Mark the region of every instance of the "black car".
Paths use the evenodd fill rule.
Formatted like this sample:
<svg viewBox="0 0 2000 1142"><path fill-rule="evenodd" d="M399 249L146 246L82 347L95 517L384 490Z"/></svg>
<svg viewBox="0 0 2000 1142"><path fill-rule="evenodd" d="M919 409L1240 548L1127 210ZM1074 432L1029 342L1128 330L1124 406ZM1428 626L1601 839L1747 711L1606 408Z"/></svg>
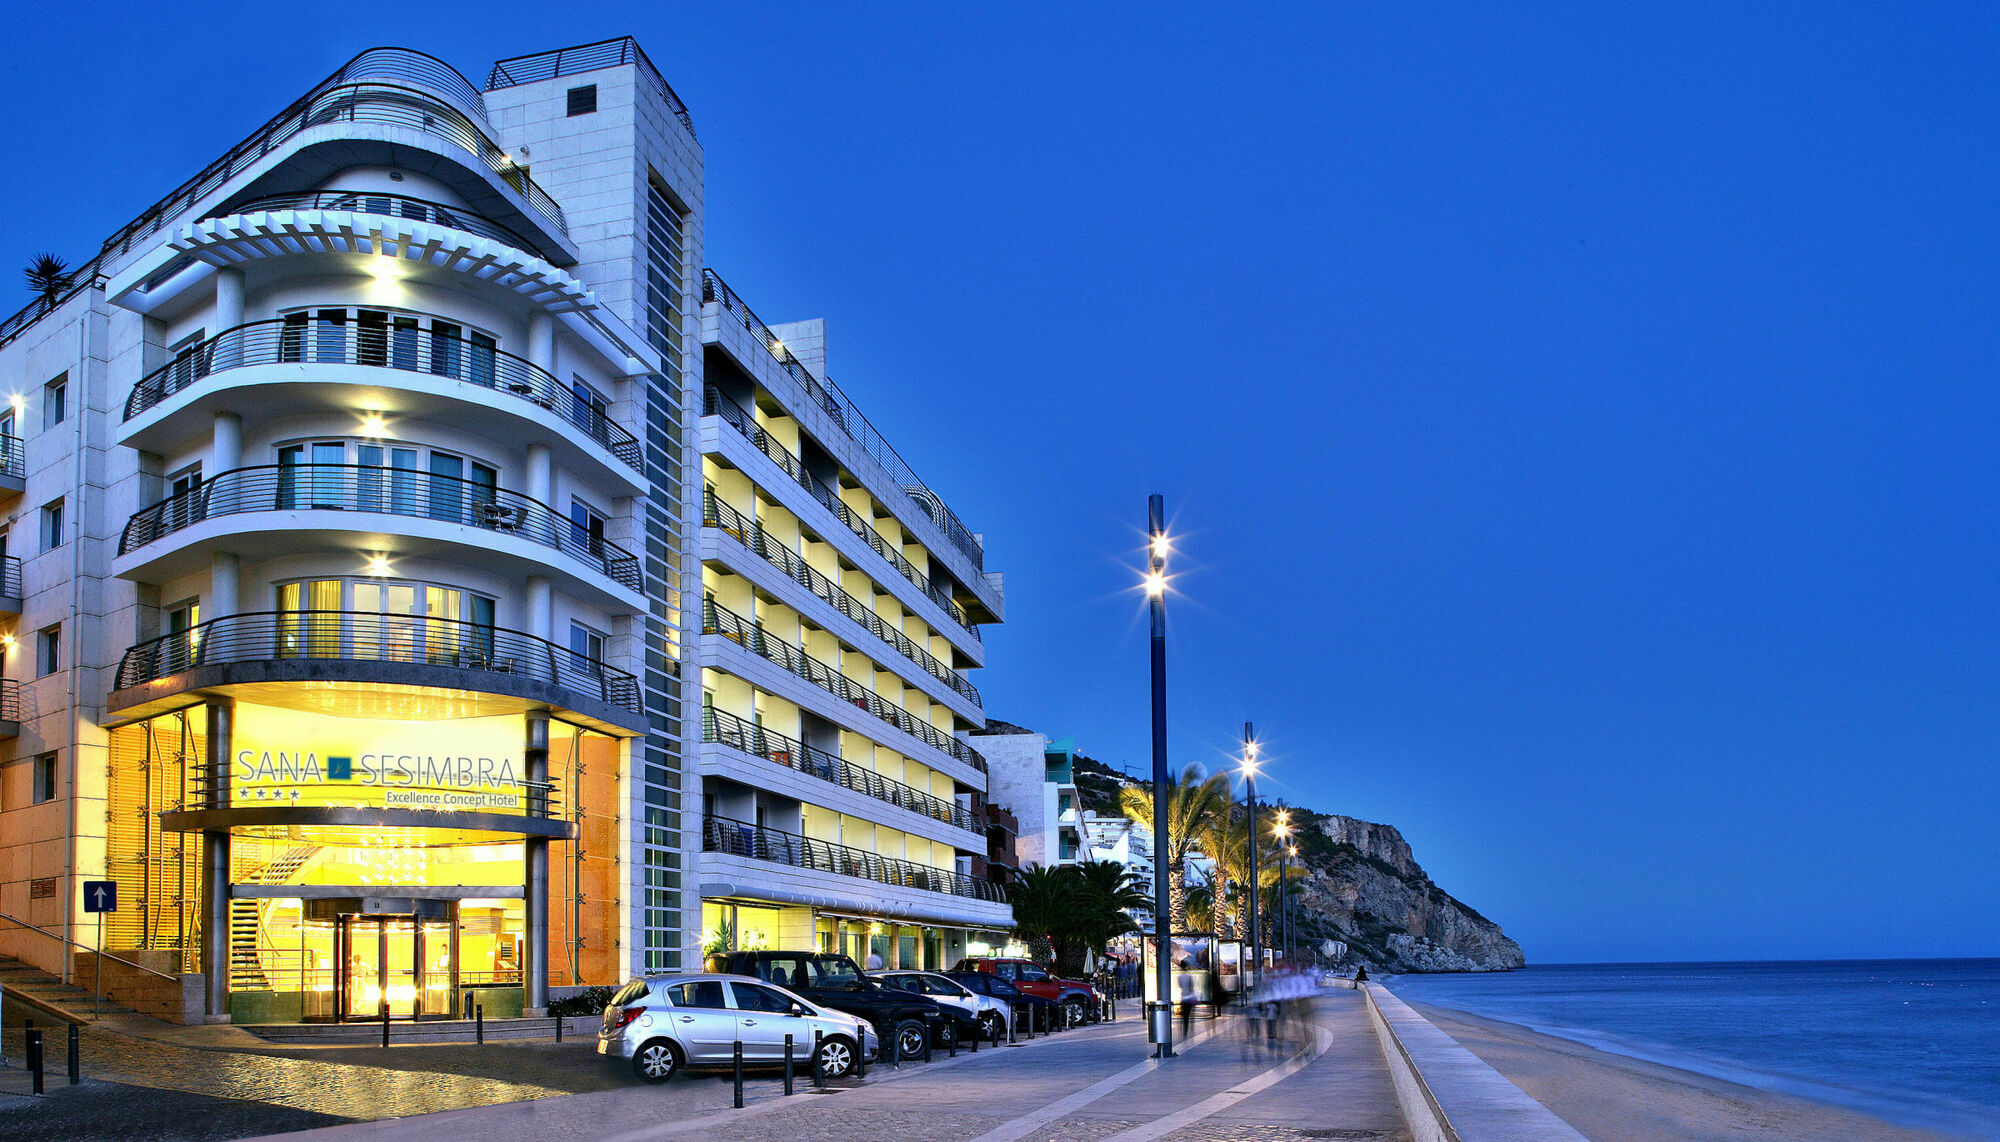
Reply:
<svg viewBox="0 0 2000 1142"><path fill-rule="evenodd" d="M1018 1017L1027 1019L1029 1028L1041 1030L1053 1029L1057 1024L1059 1004L1055 1001L1023 992L1010 982L990 972L970 971L949 971L939 973L963 985L969 990L1007 1002Z"/></svg>
<svg viewBox="0 0 2000 1142"><path fill-rule="evenodd" d="M799 951L739 951L711 955L706 962L707 971L748 976L784 987L810 1000L869 1021L886 1043L893 1033L895 1047L900 1057L921 1055L930 1036L957 1033L978 1035L977 1022L924 996L889 988L868 978L849 957L835 953ZM970 1031L960 1027L961 1023L971 1023Z"/></svg>

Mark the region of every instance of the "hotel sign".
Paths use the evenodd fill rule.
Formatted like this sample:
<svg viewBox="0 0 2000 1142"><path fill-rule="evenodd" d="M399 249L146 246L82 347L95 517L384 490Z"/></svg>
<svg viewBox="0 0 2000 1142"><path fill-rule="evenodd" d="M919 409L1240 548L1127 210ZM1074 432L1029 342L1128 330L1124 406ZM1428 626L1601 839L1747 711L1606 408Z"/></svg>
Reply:
<svg viewBox="0 0 2000 1142"><path fill-rule="evenodd" d="M523 723L518 716L410 722L344 718L238 704L229 801L234 808L267 805L382 807L386 808L515 813L524 813Z"/></svg>

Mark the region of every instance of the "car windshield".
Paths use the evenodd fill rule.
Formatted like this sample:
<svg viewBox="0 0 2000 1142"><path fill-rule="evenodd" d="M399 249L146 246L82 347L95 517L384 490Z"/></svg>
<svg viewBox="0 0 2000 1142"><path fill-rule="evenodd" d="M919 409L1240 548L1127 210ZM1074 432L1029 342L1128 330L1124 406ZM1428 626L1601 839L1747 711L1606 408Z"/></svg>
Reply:
<svg viewBox="0 0 2000 1142"><path fill-rule="evenodd" d="M1038 965L1030 964L1021 964L1017 966L1018 976L1021 980L1036 981L1047 980L1051 978L1048 972Z"/></svg>

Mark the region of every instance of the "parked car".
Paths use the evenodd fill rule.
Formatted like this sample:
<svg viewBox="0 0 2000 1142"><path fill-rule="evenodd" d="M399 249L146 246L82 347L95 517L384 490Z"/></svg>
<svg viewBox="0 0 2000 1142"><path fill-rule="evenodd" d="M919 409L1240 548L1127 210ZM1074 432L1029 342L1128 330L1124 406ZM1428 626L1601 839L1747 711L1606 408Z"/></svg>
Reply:
<svg viewBox="0 0 2000 1142"><path fill-rule="evenodd" d="M971 1015L979 1024L986 1039L1004 1033L1011 1016L1011 1008L1005 1000L972 990L963 983L934 972L907 970L872 972L872 977L898 989L924 995L943 1005L957 1008Z"/></svg>
<svg viewBox="0 0 2000 1142"><path fill-rule="evenodd" d="M783 1061L785 1036L792 1036L796 1057L810 1066L817 1032L819 1063L827 1077L844 1077L879 1045L866 1020L813 1003L783 987L739 976L718 974L634 977L604 1007L598 1041L598 1054L628 1060L639 1080L662 1083L685 1067L731 1065L736 1041L743 1042L745 1062L767 1063Z"/></svg>
<svg viewBox="0 0 2000 1142"><path fill-rule="evenodd" d="M1053 1029L1059 1016L1059 1006L1055 1001L1026 993L995 974L987 972L955 970L941 974L975 992L1006 1003L1011 1011L1017 1013L1030 1029Z"/></svg>
<svg viewBox="0 0 2000 1142"><path fill-rule="evenodd" d="M1013 984L1020 990L1059 1003L1064 1010L1066 1025L1075 1026L1095 1019L1102 1007L1101 998L1093 986L1085 981L1056 977L1045 968L1031 960L1023 958L972 957L959 960L954 970L989 972Z"/></svg>
<svg viewBox="0 0 2000 1142"><path fill-rule="evenodd" d="M890 988L869 979L850 958L842 954L804 951L736 951L709 956L707 964L709 971L743 975L788 989L815 1003L868 1020L884 1039L893 1034L898 1056L908 1058L922 1053L928 1041L973 1020L954 1009L947 1009L929 997Z"/></svg>

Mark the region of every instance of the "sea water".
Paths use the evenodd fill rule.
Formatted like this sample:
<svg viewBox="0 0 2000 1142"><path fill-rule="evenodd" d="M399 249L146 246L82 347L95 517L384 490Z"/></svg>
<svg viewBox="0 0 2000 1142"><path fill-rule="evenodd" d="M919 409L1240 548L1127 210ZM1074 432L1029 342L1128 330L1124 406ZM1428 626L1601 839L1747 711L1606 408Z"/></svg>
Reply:
<svg viewBox="0 0 2000 1142"><path fill-rule="evenodd" d="M1389 987L1407 1000L1470 1012L1619 1053L1749 1085L1847 1106L1895 1121L1974 1138L2000 1140L2000 959L1537 965L1509 973L1394 977Z"/></svg>

